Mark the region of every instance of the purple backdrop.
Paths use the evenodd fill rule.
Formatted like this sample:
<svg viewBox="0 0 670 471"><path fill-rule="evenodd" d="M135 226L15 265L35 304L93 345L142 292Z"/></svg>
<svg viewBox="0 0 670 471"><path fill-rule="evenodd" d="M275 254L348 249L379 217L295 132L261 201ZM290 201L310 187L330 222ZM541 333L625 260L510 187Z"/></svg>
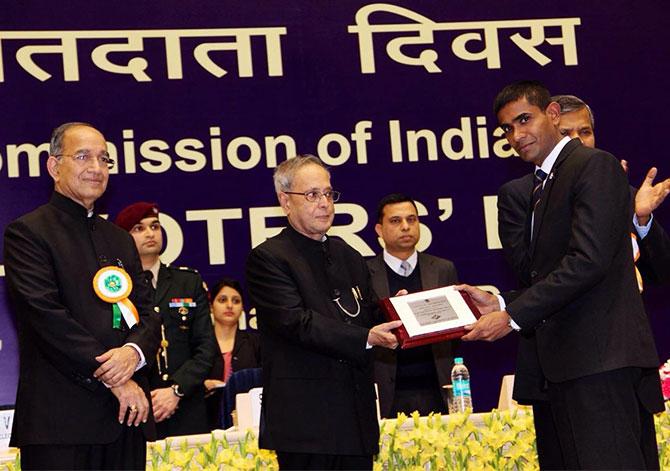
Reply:
<svg viewBox="0 0 670 471"><path fill-rule="evenodd" d="M664 126L655 116L669 101L658 83L669 75L670 38L664 2L608 2L606 8L581 2L418 1L383 4L352 2L246 1L131 3L122 8L101 1L73 2L57 6L50 2L25 2L4 4L0 16L0 95L3 111L0 121L0 222L1 226L48 200L52 184L43 167L46 153L34 148L46 142L53 127L65 121L86 120L103 130L120 165L97 209L112 215L131 201L156 200L169 217L167 259L199 268L208 282L225 274L241 278L247 252L285 222L277 217L271 176L275 163L293 151L315 153L332 165L334 187L344 192L336 221L337 231L367 256L380 250L373 229L376 203L385 193L408 192L426 207L422 244L432 254L454 260L462 281L508 289L515 286L498 246L494 196L500 184L529 170L497 136L490 105L498 89L515 79L534 78L544 81L553 93L573 93L589 101L596 113L597 145L630 162L630 181L637 186L650 165L659 165L665 177L670 171L662 157ZM495 344L463 344L461 351L471 371L476 410L488 410L496 404L501 376L513 371L516 343L513 334ZM14 402L18 359L13 321L5 302L4 269L0 271L0 405ZM662 358L670 357L670 336L662 288L648 287L645 296ZM655 214L659 221L670 221L668 203ZM365 6L369 10L370 37L365 34Z"/></svg>

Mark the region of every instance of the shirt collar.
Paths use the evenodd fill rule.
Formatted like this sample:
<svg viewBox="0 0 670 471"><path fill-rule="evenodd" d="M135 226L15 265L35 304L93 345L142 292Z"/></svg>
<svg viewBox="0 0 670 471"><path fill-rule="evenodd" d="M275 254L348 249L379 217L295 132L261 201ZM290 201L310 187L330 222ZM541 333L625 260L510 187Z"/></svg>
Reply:
<svg viewBox="0 0 670 471"><path fill-rule="evenodd" d="M384 248L383 254L383 258L386 264L397 274L402 274L401 265L403 260L392 255ZM406 261L410 264L410 269L408 275L412 273L416 267L418 262L418 252L415 250L410 257Z"/></svg>
<svg viewBox="0 0 670 471"><path fill-rule="evenodd" d="M321 247L326 243L330 241L327 235L324 235L320 240L316 240L306 236L295 229L289 222L285 229L286 233L297 243L309 247L321 249Z"/></svg>
<svg viewBox="0 0 670 471"><path fill-rule="evenodd" d="M51 195L50 204L51 204L73 216L77 217L88 218L92 217L94 214L93 210L89 211L80 204L55 190Z"/></svg>
<svg viewBox="0 0 670 471"><path fill-rule="evenodd" d="M152 274L152 284L154 288L154 290L157 286L157 283L159 271L161 264L161 263L160 259L157 259L157 260L153 266L149 268L149 270Z"/></svg>
<svg viewBox="0 0 670 471"><path fill-rule="evenodd" d="M570 142L571 138L566 136L560 140L545 159L541 166L536 166L536 170L540 169L548 175L551 175L551 171L558 156L567 143Z"/></svg>

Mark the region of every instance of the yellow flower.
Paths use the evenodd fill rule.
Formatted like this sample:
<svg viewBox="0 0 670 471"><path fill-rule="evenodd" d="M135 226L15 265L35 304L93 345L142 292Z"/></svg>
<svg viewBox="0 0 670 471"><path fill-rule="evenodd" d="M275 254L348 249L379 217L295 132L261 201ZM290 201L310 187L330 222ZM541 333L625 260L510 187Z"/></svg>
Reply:
<svg viewBox="0 0 670 471"><path fill-rule="evenodd" d="M463 436L468 437L473 433L477 432L477 428L471 420L469 420L465 422L465 424L461 427L461 431L463 435Z"/></svg>
<svg viewBox="0 0 670 471"><path fill-rule="evenodd" d="M504 457L511 459L514 463L526 454L526 448L521 444L515 443L502 452Z"/></svg>
<svg viewBox="0 0 670 471"><path fill-rule="evenodd" d="M474 456L480 456L483 450L483 447L480 441L476 440L468 440L466 445L470 454Z"/></svg>
<svg viewBox="0 0 670 471"><path fill-rule="evenodd" d="M396 428L400 428L403 423L407 420L407 416L405 413L401 412L399 413L398 413L396 421Z"/></svg>
<svg viewBox="0 0 670 471"><path fill-rule="evenodd" d="M401 452L401 456L407 461L414 459L419 457L419 447L415 445L411 446L407 446L403 447L400 451Z"/></svg>
<svg viewBox="0 0 670 471"><path fill-rule="evenodd" d="M217 455L216 460L216 464L230 464L235 454L233 450L230 448L225 448Z"/></svg>
<svg viewBox="0 0 670 471"><path fill-rule="evenodd" d="M270 450L264 449L259 449L258 452L258 456L265 462L276 462L276 456L275 452Z"/></svg>
<svg viewBox="0 0 670 471"><path fill-rule="evenodd" d="M200 452L202 453L198 453L195 457L196 462L202 467L205 468L207 464L207 458L204 453Z"/></svg>
<svg viewBox="0 0 670 471"><path fill-rule="evenodd" d="M173 458L169 461L173 464L178 467L182 468L189 464L192 459L194 455L194 450L190 450L186 451L182 451L174 452Z"/></svg>
<svg viewBox="0 0 670 471"><path fill-rule="evenodd" d="M412 418L414 423L414 427L419 427L420 423L420 413L416 410L410 414Z"/></svg>

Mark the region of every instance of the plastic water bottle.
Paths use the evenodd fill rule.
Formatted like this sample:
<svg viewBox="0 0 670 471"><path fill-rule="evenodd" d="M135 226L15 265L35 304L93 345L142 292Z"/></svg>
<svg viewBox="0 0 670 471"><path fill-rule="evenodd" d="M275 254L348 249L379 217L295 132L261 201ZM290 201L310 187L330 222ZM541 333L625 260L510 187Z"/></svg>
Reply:
<svg viewBox="0 0 670 471"><path fill-rule="evenodd" d="M463 362L463 357L456 357L454 360L454 365L452 369L451 375L453 394L453 410L456 412L464 412L468 409L472 409L472 402L469 371Z"/></svg>

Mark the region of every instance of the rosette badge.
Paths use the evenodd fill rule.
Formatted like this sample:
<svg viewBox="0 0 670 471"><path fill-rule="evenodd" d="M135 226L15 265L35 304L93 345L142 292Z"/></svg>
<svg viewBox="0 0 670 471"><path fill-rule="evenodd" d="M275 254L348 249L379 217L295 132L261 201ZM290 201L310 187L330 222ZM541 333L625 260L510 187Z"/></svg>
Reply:
<svg viewBox="0 0 670 471"><path fill-rule="evenodd" d="M129 298L133 286L131 278L123 268L112 266L108 266L100 269L95 275L93 281L93 288L98 297L104 301L112 304L113 314L113 328L120 329L122 316L129 328L139 323L139 316L136 308Z"/></svg>

